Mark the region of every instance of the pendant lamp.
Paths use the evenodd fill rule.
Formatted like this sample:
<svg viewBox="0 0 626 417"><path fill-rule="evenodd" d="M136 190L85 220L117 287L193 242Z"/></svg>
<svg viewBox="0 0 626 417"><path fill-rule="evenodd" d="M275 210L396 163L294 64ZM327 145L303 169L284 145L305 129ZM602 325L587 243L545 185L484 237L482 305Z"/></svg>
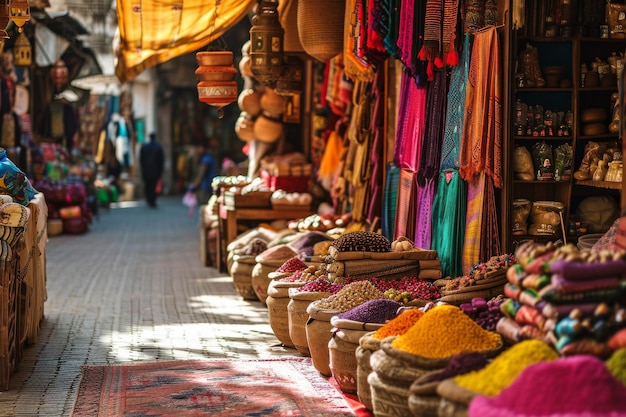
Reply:
<svg viewBox="0 0 626 417"><path fill-rule="evenodd" d="M195 72L198 79L197 89L199 101L217 107L217 118L223 118L224 114L223 107L237 100L238 96L238 86L235 80L236 72L233 62L233 55L232 51L208 51L196 53L196 59L199 66Z"/></svg>
<svg viewBox="0 0 626 417"><path fill-rule="evenodd" d="M278 16L278 1L274 0L261 0L258 6L257 11L252 20L252 26L250 30L250 43L251 70L257 80L261 83L273 88L283 71L284 65L283 43L284 41L284 30L281 25Z"/></svg>
<svg viewBox="0 0 626 417"><path fill-rule="evenodd" d="M26 22L30 20L30 8L28 0L10 0L10 19L18 28L18 32L21 32L23 27Z"/></svg>
<svg viewBox="0 0 626 417"><path fill-rule="evenodd" d="M18 36L15 42L13 49L14 65L19 66L25 67L32 65L32 47L28 39L22 31Z"/></svg>

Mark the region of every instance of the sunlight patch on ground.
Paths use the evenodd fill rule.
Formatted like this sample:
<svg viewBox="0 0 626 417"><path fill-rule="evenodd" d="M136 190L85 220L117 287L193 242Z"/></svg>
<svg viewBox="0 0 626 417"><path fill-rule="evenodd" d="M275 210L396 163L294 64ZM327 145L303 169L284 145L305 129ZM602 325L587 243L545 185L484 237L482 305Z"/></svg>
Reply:
<svg viewBox="0 0 626 417"><path fill-rule="evenodd" d="M201 323L181 326L180 324L154 327L142 327L134 329L130 332L114 332L103 336L99 339L102 344L111 346L110 357L113 362L135 361L142 360L193 359L201 359L214 356L224 356L224 343L228 344L228 350L234 353L255 356L259 353L247 340L256 339L258 343L265 340L268 352L277 342L268 324L227 324Z"/></svg>

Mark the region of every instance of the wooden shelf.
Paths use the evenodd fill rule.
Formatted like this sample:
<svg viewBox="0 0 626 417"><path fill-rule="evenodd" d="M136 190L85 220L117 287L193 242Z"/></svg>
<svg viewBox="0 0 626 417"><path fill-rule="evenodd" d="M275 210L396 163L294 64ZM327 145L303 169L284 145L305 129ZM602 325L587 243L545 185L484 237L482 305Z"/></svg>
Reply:
<svg viewBox="0 0 626 417"><path fill-rule="evenodd" d="M567 180L560 181L552 180L533 180L527 181L529 180L514 180L513 182L517 184L536 184L557 185L569 185L571 181Z"/></svg>
<svg viewBox="0 0 626 417"><path fill-rule="evenodd" d="M592 187L609 189L622 190L622 182L599 181L585 180L574 181L576 185L588 186Z"/></svg>
<svg viewBox="0 0 626 417"><path fill-rule="evenodd" d="M514 140L536 141L540 140L545 141L570 141L574 138L570 135L568 136L513 136Z"/></svg>

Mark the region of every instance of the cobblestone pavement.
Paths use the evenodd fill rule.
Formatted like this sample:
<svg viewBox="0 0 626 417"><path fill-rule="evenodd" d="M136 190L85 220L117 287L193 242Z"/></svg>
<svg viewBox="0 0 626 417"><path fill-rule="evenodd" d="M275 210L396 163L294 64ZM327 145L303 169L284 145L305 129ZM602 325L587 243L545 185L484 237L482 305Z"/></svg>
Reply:
<svg viewBox="0 0 626 417"><path fill-rule="evenodd" d="M47 284L48 298L45 304L45 314L37 342L25 347L23 357L11 379L10 390L0 393L0 416L32 416L61 417L70 415L80 380L81 365L174 359L194 359L216 357L258 358L284 355L299 356L295 350L281 347L268 324L266 308L259 302L244 301L235 291L230 277L200 263L198 246L197 217L189 217L179 197L160 198L158 209L149 209L143 202L123 203L107 211L102 211L85 235L64 235L51 237L47 245Z"/></svg>

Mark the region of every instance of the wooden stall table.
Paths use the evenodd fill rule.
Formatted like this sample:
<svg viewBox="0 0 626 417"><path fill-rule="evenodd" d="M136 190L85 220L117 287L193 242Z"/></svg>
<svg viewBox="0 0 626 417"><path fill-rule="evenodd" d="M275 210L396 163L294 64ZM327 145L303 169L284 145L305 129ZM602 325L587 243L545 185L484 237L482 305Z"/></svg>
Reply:
<svg viewBox="0 0 626 417"><path fill-rule="evenodd" d="M219 207L219 220L217 254L217 269L222 272L226 272L226 247L238 236L238 225L242 222L252 221L260 223L263 222L271 222L277 220L293 220L307 217L316 212L309 208L304 209L298 206L291 208L243 207L239 208L234 205L221 203Z"/></svg>

